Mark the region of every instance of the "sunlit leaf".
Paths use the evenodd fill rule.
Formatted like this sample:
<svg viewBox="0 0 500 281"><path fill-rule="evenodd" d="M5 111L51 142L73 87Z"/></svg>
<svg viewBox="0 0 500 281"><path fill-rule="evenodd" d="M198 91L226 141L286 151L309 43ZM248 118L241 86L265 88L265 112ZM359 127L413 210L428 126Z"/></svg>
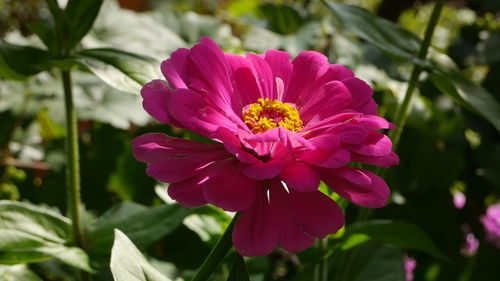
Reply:
<svg viewBox="0 0 500 281"><path fill-rule="evenodd" d="M113 241L113 232L115 228L119 229L128 235L136 244L139 248L143 249L154 243L180 226L184 218L193 211L192 209L184 208L178 205L162 205L155 207L149 208L136 203L124 202L113 207L97 220L89 232L88 237L88 242L90 246L90 251L95 254L108 254Z"/></svg>
<svg viewBox="0 0 500 281"><path fill-rule="evenodd" d="M493 124L496 129L500 131L500 105L496 100L487 90L464 77L453 62L446 55L443 54L434 56L435 62L435 66L430 76L431 80L437 88L450 97L459 104L481 116Z"/></svg>
<svg viewBox="0 0 500 281"><path fill-rule="evenodd" d="M114 232L115 237L111 254L111 263L110 265L112 274L115 281L170 281L170 279L164 276L156 269L151 265L147 261L141 253L123 232L117 229Z"/></svg>
<svg viewBox="0 0 500 281"><path fill-rule="evenodd" d="M39 277L33 272L25 265L23 264L19 264L21 265L5 266L0 266L0 280L7 281L44 281Z"/></svg>
<svg viewBox="0 0 500 281"><path fill-rule="evenodd" d="M376 221L363 222L355 223L348 226L344 236L346 240L341 247L343 250L347 250L370 241L375 241L387 243L400 247L422 251L442 259L446 260L447 258L437 247L425 232L415 225L410 223L375 220Z"/></svg>
<svg viewBox="0 0 500 281"><path fill-rule="evenodd" d="M366 10L359 7L338 3L323 1L343 27L363 39L395 57L410 59L415 56L419 49L421 40L418 36L411 32L396 24L372 14Z"/></svg>
<svg viewBox="0 0 500 281"><path fill-rule="evenodd" d="M87 255L83 250L75 247L67 247L65 244L71 240L71 221L68 219L52 211L26 203L5 200L0 202L0 263L7 264L16 264L21 263L36 262L52 258L55 258L65 263L90 272L92 271Z"/></svg>
<svg viewBox="0 0 500 281"><path fill-rule="evenodd" d="M97 49L89 49L81 51L77 55L77 60L98 77L111 86L122 91L139 94L142 85L152 80L161 78L159 71L159 63L148 57L143 56L115 49L107 48L101 48Z"/></svg>

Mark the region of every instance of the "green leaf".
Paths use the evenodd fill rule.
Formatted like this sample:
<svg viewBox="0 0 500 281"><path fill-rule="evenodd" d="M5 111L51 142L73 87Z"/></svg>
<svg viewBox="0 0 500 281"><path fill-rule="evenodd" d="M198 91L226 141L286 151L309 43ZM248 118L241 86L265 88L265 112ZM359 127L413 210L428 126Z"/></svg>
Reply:
<svg viewBox="0 0 500 281"><path fill-rule="evenodd" d="M396 24L372 14L366 10L358 7L339 3L335 3L323 1L325 4L344 28L389 54L399 58L412 59L418 52L421 42L420 38L413 33Z"/></svg>
<svg viewBox="0 0 500 281"><path fill-rule="evenodd" d="M227 281L250 281L249 276L246 267L245 262L243 258L240 254L236 253L236 255L234 263L228 278Z"/></svg>
<svg viewBox="0 0 500 281"><path fill-rule="evenodd" d="M34 75L44 70L50 69L49 58L50 60L50 54L46 51L38 48L27 46L22 46L6 43L0 43L0 76L8 79L19 80L24 79L32 75Z"/></svg>
<svg viewBox="0 0 500 281"><path fill-rule="evenodd" d="M77 45L84 36L88 33L92 26L99 12L101 6L104 0L87 0L83 1L79 0L69 0L67 5L65 11L66 16L69 21L70 25L71 36L69 48L72 48Z"/></svg>
<svg viewBox="0 0 500 281"><path fill-rule="evenodd" d="M111 254L111 263L110 265L112 274L115 281L170 281L170 279L164 276L150 264L141 253L134 245L127 236L118 229L114 231L115 237Z"/></svg>
<svg viewBox="0 0 500 281"><path fill-rule="evenodd" d="M55 258L67 264L86 271L92 272L87 255L84 251L78 248L64 246L70 241L71 235L71 221L57 213L44 208L21 202L1 200L0 203L0 263L5 264L13 264L35 262Z"/></svg>
<svg viewBox="0 0 500 281"><path fill-rule="evenodd" d="M162 205L155 207L149 208L139 204L128 202L123 202L113 207L97 220L89 232L87 240L90 246L90 252L96 254L107 255L112 245L113 237L113 232L115 228L119 229L128 235L136 244L139 248L143 249L151 245L181 225L184 218L192 212L192 209L184 208L178 205Z"/></svg>
<svg viewBox="0 0 500 281"><path fill-rule="evenodd" d="M115 49L107 48L99 48L97 49L89 49L82 51L77 54L77 60L103 81L113 87L126 92L139 94L142 85L154 79L159 79L161 76L158 62L151 58Z"/></svg>
<svg viewBox="0 0 500 281"><path fill-rule="evenodd" d="M500 105L496 100L487 90L480 86L475 84L463 76L463 75L449 57L444 55L434 56L435 61L435 65L430 76L431 80L438 89L450 97L459 104L484 118L493 124L498 131L500 131Z"/></svg>
<svg viewBox="0 0 500 281"><path fill-rule="evenodd" d="M43 280L30 270L28 268L26 265L22 264L23 265L4 266L0 266L0 280L5 281L43 281Z"/></svg>
<svg viewBox="0 0 500 281"><path fill-rule="evenodd" d="M399 281L404 280L405 274L403 266L403 251L395 246L372 243L368 243L350 253L348 268L346 276L341 280L358 281ZM336 270L345 270L340 268Z"/></svg>
<svg viewBox="0 0 500 281"><path fill-rule="evenodd" d="M30 23L25 24L29 30L38 36L48 49L54 54L57 52L56 47L57 49L56 35L54 32L53 28L49 25L45 23L41 22L34 22Z"/></svg>
<svg viewBox="0 0 500 281"><path fill-rule="evenodd" d="M374 221L355 223L347 226L345 234L345 241L341 247L343 250L347 250L370 241L375 241L387 243L400 247L422 251L441 259L446 260L448 259L437 247L425 232L423 232L420 228L413 224L402 222L394 222L390 221L374 220Z"/></svg>

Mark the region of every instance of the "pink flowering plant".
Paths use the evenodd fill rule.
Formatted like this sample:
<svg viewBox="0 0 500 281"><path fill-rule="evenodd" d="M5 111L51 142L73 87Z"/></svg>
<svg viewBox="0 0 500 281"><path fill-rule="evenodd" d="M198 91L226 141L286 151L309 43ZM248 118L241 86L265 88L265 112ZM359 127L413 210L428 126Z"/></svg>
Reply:
<svg viewBox="0 0 500 281"><path fill-rule="evenodd" d="M169 184L168 194L182 205L192 207L210 203L227 211L240 212L231 237L235 247L244 256L269 255L278 245L293 254L311 246L316 238L323 238L338 231L345 223L341 208L327 195L318 190L321 181L338 194L353 203L370 208L383 207L387 201L390 191L384 180L370 171L348 165L354 162L389 167L398 163L399 159L393 151L390 139L378 130L394 128L389 122L378 116L372 88L344 66L329 63L325 55L312 51L304 51L292 60L287 52L271 50L262 55L249 54L241 56L224 53L210 38L204 38L191 49L180 49L160 66L167 81L154 80L144 86L141 93L145 110L160 122L190 130L214 141L208 144L176 138L156 133L143 135L132 140L134 156L140 161L147 163L147 175Z"/></svg>
<svg viewBox="0 0 500 281"><path fill-rule="evenodd" d="M343 3L354 1L202 0L195 1L115 0L44 0L0 1L0 281L110 281L401 281L405 280L474 281L497 281L500 256L500 207L499 203L500 107L497 97L500 41L497 0L429 1L355 1L360 7Z"/></svg>

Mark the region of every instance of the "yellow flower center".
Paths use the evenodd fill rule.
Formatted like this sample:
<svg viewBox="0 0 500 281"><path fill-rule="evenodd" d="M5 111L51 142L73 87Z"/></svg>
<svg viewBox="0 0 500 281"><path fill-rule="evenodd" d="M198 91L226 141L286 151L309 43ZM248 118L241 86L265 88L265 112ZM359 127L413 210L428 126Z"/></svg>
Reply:
<svg viewBox="0 0 500 281"><path fill-rule="evenodd" d="M262 133L271 129L279 127L295 132L297 132L303 129L303 124L298 111L295 107L290 104L284 103L277 100L265 99L260 98L257 103L253 103L246 106L243 110L243 122L255 133Z"/></svg>

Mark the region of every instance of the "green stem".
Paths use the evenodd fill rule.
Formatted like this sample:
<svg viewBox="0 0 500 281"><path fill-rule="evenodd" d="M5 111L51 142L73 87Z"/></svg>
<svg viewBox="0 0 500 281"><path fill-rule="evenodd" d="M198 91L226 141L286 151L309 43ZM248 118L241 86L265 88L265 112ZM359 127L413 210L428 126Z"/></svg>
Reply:
<svg viewBox="0 0 500 281"><path fill-rule="evenodd" d="M194 277L191 281L206 281L212 274L216 268L226 255L232 247L232 230L239 216L238 212L234 217L221 238L217 243L205 260L199 269Z"/></svg>
<svg viewBox="0 0 500 281"><path fill-rule="evenodd" d="M325 250L327 249L328 239L329 238L326 238L322 239L317 239L318 260L315 266L315 271L314 280L317 281L328 281L328 259L325 258Z"/></svg>
<svg viewBox="0 0 500 281"><path fill-rule="evenodd" d="M412 71L407 89L402 103L395 115L394 123L397 129L391 131L389 135L393 142L394 150L396 150L401 135L407 118L409 107L411 103L414 91L418 84L419 77L423 69L423 68L415 64ZM421 60L425 60L431 42L432 36L437 25L445 0L437 0L435 4L428 24L425 32L424 39L417 54L417 58Z"/></svg>
<svg viewBox="0 0 500 281"><path fill-rule="evenodd" d="M78 247L85 248L81 222L80 210L81 210L79 166L78 136L76 110L73 103L71 75L70 71L61 71L63 85L65 104L66 124L67 174L67 202L68 214L72 220L74 240Z"/></svg>

